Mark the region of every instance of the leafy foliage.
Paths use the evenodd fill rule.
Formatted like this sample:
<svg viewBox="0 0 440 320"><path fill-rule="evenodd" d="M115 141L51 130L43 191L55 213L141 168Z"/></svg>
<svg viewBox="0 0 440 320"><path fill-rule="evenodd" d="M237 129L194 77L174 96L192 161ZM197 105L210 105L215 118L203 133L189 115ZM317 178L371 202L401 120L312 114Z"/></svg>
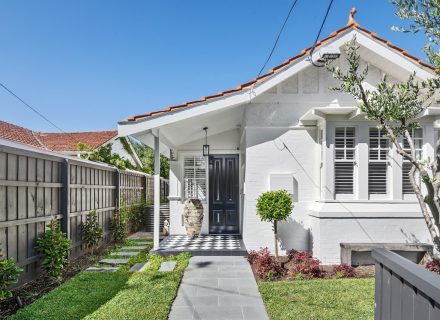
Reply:
<svg viewBox="0 0 440 320"><path fill-rule="evenodd" d="M87 214L85 222L83 226L83 238L88 248L90 248L93 254L94 249L99 243L103 237L103 229L99 223L97 214L95 209Z"/></svg>
<svg viewBox="0 0 440 320"><path fill-rule="evenodd" d="M136 169L134 165L128 160L123 158L118 154L112 152L112 144L110 143L106 145L99 147L96 151L91 147L83 143L79 143L77 147L78 151L82 152L81 157L84 159L95 161L103 162L116 167L120 169Z"/></svg>
<svg viewBox="0 0 440 320"><path fill-rule="evenodd" d="M436 68L438 74L440 70L440 53L438 49L438 46L440 42L440 2L437 0L392 0L391 2L395 5L398 11L397 11L396 15L403 20L409 20L410 22L408 27L393 27L395 31L418 33L419 32L423 32L427 39L427 42L423 48L431 64L433 64Z"/></svg>
<svg viewBox="0 0 440 320"><path fill-rule="evenodd" d="M132 164L129 160L122 157L118 154L112 152L112 143L100 147L96 150L84 143L79 143L77 148L81 153L81 158L89 160L103 162L123 170L128 169L140 171L152 175L154 174L154 150L139 141L132 138L127 138L121 137L119 139L127 153L134 155L126 139L130 139L130 140L137 155L142 163L142 167L137 166ZM168 179L169 175L169 160L164 155L160 155L160 176L164 178Z"/></svg>
<svg viewBox="0 0 440 320"><path fill-rule="evenodd" d="M291 275L298 279L298 278L302 279L306 279L315 278L321 277L321 271L319 267L320 261L313 257L312 253L305 251L299 251L292 249L288 251L289 262L286 265Z"/></svg>
<svg viewBox="0 0 440 320"><path fill-rule="evenodd" d="M289 194L286 190L280 190L278 191L269 191L261 194L257 200L257 213L262 221L273 222L274 232L275 254L278 258L278 251L277 228L277 222L285 220L289 217L292 211L293 207L291 196Z"/></svg>
<svg viewBox="0 0 440 320"><path fill-rule="evenodd" d="M130 140L132 143L142 163L143 167L141 170L146 173L152 175L154 174L154 150L151 148L135 140ZM164 155L160 155L160 176L167 179L169 178L169 161Z"/></svg>
<svg viewBox="0 0 440 320"><path fill-rule="evenodd" d="M9 289L11 285L17 282L20 274L24 270L17 266L14 260L10 258L4 259L0 245L0 301L12 297L12 293Z"/></svg>
<svg viewBox="0 0 440 320"><path fill-rule="evenodd" d="M286 220L292 212L293 206L291 197L286 190L281 190L277 191L271 191L261 194L257 200L257 212L260 217L262 221L266 221L270 222Z"/></svg>
<svg viewBox="0 0 440 320"><path fill-rule="evenodd" d="M274 280L280 277L284 274L284 270L280 264L274 256L270 254L269 248L261 248L260 251L251 251L247 257L248 261L252 264L256 272L260 278L269 281Z"/></svg>
<svg viewBox="0 0 440 320"><path fill-rule="evenodd" d="M143 199L137 204L135 204L130 207L128 211L129 211L128 216L129 221L131 224L132 231L136 232L140 230L144 224L145 222L147 205L144 199Z"/></svg>
<svg viewBox="0 0 440 320"><path fill-rule="evenodd" d="M113 238L115 242L122 242L125 238L127 235L127 227L129 216L129 210L128 206L124 204L118 209L116 209L114 214L112 218L111 224L112 228Z"/></svg>
<svg viewBox="0 0 440 320"><path fill-rule="evenodd" d="M355 276L355 268L351 266L346 264L347 263L342 263L342 264L334 266L333 268L333 272L332 272L336 277L337 278L350 278Z"/></svg>
<svg viewBox="0 0 440 320"><path fill-rule="evenodd" d="M440 275L440 259L433 259L433 260L425 264L426 269L432 272L436 273Z"/></svg>
<svg viewBox="0 0 440 320"><path fill-rule="evenodd" d="M37 239L37 246L36 248L38 252L43 254L44 256L42 265L46 272L52 277L56 278L60 278L63 269L68 261L68 253L71 243L71 242L61 230L58 220L52 219L50 223L46 232Z"/></svg>

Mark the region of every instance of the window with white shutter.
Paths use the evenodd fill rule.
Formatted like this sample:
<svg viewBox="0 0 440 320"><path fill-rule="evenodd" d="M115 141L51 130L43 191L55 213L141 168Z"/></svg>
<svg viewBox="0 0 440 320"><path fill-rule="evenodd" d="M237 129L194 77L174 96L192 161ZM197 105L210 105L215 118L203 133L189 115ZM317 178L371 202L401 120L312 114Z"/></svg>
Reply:
<svg viewBox="0 0 440 320"><path fill-rule="evenodd" d="M412 194L414 193L409 177L409 173L413 165L407 160L403 158L402 165L402 194ZM415 128L410 131L410 134L414 143L416 153L416 157L418 160L422 159L423 147L423 128ZM404 150L410 153L411 152L409 144L405 137L403 140L403 146Z"/></svg>
<svg viewBox="0 0 440 320"><path fill-rule="evenodd" d="M355 127L337 127L335 130L335 176L334 180L335 184L335 194L354 194L354 175L355 153Z"/></svg>
<svg viewBox="0 0 440 320"><path fill-rule="evenodd" d="M203 156L184 156L184 193L185 199L194 198L199 199L203 201L206 200L206 158Z"/></svg>
<svg viewBox="0 0 440 320"><path fill-rule="evenodd" d="M388 138L385 136L386 132L385 130L380 130L377 128L369 128L369 164L368 171L368 188L369 194L387 194L387 182L388 160L388 155L389 149Z"/></svg>

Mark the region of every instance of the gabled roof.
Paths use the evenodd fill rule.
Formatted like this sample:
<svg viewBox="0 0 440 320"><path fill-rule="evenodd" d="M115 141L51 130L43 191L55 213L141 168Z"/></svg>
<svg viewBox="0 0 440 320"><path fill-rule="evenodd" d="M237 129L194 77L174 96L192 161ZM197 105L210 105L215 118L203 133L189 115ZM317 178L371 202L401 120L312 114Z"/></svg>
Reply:
<svg viewBox="0 0 440 320"><path fill-rule="evenodd" d="M117 131L115 130L104 131L82 132L60 133L50 133L38 132L25 128L0 120L0 137L17 142L48 150L61 152L66 151L77 151L77 147L78 143L84 143L95 149L117 136Z"/></svg>
<svg viewBox="0 0 440 320"><path fill-rule="evenodd" d="M398 53L432 73L436 71L434 67L424 62L419 58L410 54L405 50L380 37L375 33L364 28L359 25L354 18L356 11L355 7L350 12L348 22L346 26L333 32L327 37L317 42L316 45L304 49L297 55L284 61L285 62L271 69L265 74L246 83L239 85L233 89L225 91L215 94L203 97L198 100L187 102L177 105L171 106L159 111L155 111L144 114L129 117L126 122L134 122L144 120L168 113L173 111L190 107L213 99L230 95L234 93L248 89L256 84L261 82L267 78L283 70L289 65L306 56L310 53L312 49L314 50L333 39L351 29L359 30L374 39L379 41L392 50Z"/></svg>

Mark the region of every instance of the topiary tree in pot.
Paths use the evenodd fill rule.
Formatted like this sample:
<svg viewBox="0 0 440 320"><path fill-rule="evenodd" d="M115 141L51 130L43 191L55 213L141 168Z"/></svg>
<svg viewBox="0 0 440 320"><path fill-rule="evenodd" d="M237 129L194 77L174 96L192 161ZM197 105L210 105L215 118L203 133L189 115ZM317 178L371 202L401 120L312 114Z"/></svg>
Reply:
<svg viewBox="0 0 440 320"><path fill-rule="evenodd" d="M293 207L291 195L285 190L280 190L276 191L269 191L261 194L257 200L257 213L262 221L272 222L273 224L275 247L275 256L278 257L277 225L278 221L283 221L287 219L290 215L292 213Z"/></svg>

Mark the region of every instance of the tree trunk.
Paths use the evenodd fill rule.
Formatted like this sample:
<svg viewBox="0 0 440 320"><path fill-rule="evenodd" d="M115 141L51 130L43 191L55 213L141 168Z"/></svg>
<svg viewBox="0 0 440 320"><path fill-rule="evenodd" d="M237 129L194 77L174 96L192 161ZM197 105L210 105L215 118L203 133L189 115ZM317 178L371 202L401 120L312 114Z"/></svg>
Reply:
<svg viewBox="0 0 440 320"><path fill-rule="evenodd" d="M278 248L277 231L277 223L276 219L273 223L274 227L274 239L275 251L275 255L278 259Z"/></svg>
<svg viewBox="0 0 440 320"><path fill-rule="evenodd" d="M436 228L432 222L432 219L428 209L427 202L426 204L425 199L423 196L420 188L417 184L415 179L415 175L416 167L412 165L409 175L410 181L417 198L426 224L434 245L438 252L440 249L440 243Z"/></svg>

